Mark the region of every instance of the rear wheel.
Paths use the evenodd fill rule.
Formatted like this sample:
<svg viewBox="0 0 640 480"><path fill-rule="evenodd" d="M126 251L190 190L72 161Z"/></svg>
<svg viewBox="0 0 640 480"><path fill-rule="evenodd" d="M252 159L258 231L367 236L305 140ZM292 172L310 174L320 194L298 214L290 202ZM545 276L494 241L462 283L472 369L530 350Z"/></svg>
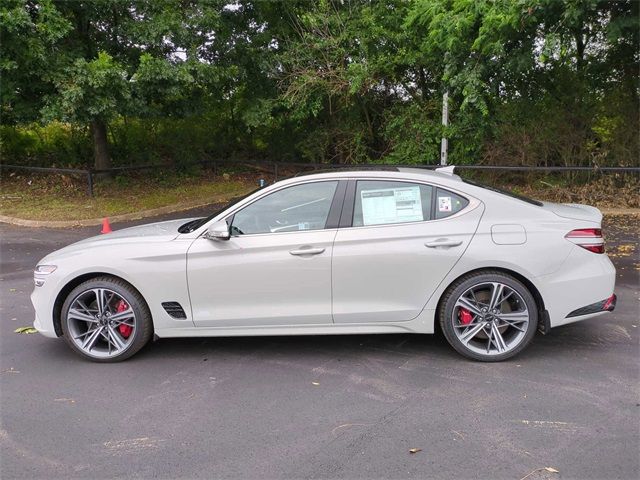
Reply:
<svg viewBox="0 0 640 480"><path fill-rule="evenodd" d="M153 331L151 317L145 301L137 291L124 281L110 277L99 277L82 283L70 293L63 305L61 315L64 338L72 349L84 357L97 362L116 362L129 358L142 348L150 339Z"/></svg>
<svg viewBox="0 0 640 480"><path fill-rule="evenodd" d="M526 287L514 277L498 271L485 271L464 276L450 287L444 297L440 311L440 323L445 336L454 349L468 358L488 362L505 360L514 356L524 349L534 337L537 327L538 312L534 298Z"/></svg>

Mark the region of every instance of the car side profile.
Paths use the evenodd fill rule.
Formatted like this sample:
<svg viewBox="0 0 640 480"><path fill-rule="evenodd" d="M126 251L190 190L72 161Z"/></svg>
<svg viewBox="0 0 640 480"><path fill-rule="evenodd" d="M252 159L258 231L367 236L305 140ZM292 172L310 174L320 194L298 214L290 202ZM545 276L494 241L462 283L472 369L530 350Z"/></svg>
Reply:
<svg viewBox="0 0 640 480"><path fill-rule="evenodd" d="M615 269L604 251L600 212L592 206L531 201L462 180L448 167L433 172L422 169L392 169L320 173L290 178L258 190L206 218L176 220L128 228L83 240L52 253L39 262L34 273L35 328L46 337L63 337L73 350L89 360L108 362L123 360L137 353L151 338L320 334L433 333L437 322L454 350L469 358L484 361L501 361L522 352L539 329L545 333L551 328L603 314L615 308Z"/></svg>

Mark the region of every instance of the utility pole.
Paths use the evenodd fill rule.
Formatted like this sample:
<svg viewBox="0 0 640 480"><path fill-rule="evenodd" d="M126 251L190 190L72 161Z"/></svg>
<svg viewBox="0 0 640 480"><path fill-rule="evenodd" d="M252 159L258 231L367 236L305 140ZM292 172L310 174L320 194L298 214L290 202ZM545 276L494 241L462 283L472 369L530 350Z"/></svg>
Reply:
<svg viewBox="0 0 640 480"><path fill-rule="evenodd" d="M448 89L443 95L442 118L442 124L445 129L448 125ZM443 135L441 142L441 152L440 165L445 166L447 165L448 147L448 139Z"/></svg>

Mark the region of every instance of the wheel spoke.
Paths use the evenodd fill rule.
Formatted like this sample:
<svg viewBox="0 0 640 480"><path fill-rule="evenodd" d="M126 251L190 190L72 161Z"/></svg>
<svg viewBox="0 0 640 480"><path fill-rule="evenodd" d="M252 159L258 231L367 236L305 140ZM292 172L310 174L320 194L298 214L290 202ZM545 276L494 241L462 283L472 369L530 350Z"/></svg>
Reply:
<svg viewBox="0 0 640 480"><path fill-rule="evenodd" d="M97 323L98 320L92 315L85 313L82 312L74 308L70 308L69 310L68 317L90 323Z"/></svg>
<svg viewBox="0 0 640 480"><path fill-rule="evenodd" d="M86 313L90 315L92 315L97 312L96 311L95 309L91 309L87 307L87 306L82 300L78 298L75 303L78 306Z"/></svg>
<svg viewBox="0 0 640 480"><path fill-rule="evenodd" d="M502 297L502 298L499 305L496 307L499 311L500 310L500 306L513 294L513 290L511 290Z"/></svg>
<svg viewBox="0 0 640 480"><path fill-rule="evenodd" d="M466 324L461 323L457 324L453 324L454 328L464 329L476 326L477 325L482 322L481 320L476 322L477 316L474 316L474 318L470 323Z"/></svg>
<svg viewBox="0 0 640 480"><path fill-rule="evenodd" d="M134 328L135 326L135 322L134 318L128 318L130 319L117 320L114 324L115 327L122 325L128 326Z"/></svg>
<svg viewBox="0 0 640 480"><path fill-rule="evenodd" d="M112 315L108 318L112 321L117 321L121 323L122 323L123 320L130 319L134 318L134 314L132 309L130 308L126 310Z"/></svg>
<svg viewBox="0 0 640 480"><path fill-rule="evenodd" d="M105 311L105 307L104 290L102 289L94 289L93 291L95 295L96 299L96 304L98 311L98 315L102 315Z"/></svg>
<svg viewBox="0 0 640 480"><path fill-rule="evenodd" d="M484 328L486 322L482 322L477 324L472 328L467 331L463 332L461 338L462 342L466 344L471 340Z"/></svg>
<svg viewBox="0 0 640 480"><path fill-rule="evenodd" d="M113 292L107 292L102 294L106 295L105 296L104 309L112 314L111 303L116 294ZM105 292L104 289L103 292ZM108 297L106 296L109 295Z"/></svg>
<svg viewBox="0 0 640 480"><path fill-rule="evenodd" d="M520 326L513 324L511 324L507 322L507 325L521 332L525 332L527 330Z"/></svg>
<svg viewBox="0 0 640 480"><path fill-rule="evenodd" d="M113 345L115 346L118 351L124 349L126 345L124 341L122 339L119 334L112 326L108 326L107 329L108 333L112 340Z"/></svg>
<svg viewBox="0 0 640 480"><path fill-rule="evenodd" d="M495 323L491 323L491 334L490 339L495 346L499 353L502 353L507 350L507 346L501 333L499 329Z"/></svg>
<svg viewBox="0 0 640 480"><path fill-rule="evenodd" d="M501 314L497 316L498 320L509 326L514 328L522 332L526 331L526 328L523 328L529 320L529 315L527 310L520 312L513 312Z"/></svg>
<svg viewBox="0 0 640 480"><path fill-rule="evenodd" d="M101 335L107 343L108 353L110 356L112 349L112 342L109 333L106 329L103 329L102 333L101 331Z"/></svg>
<svg viewBox="0 0 640 480"><path fill-rule="evenodd" d="M91 334L86 337L82 345L82 348L90 351L95 345L95 344L100 336L103 329L103 327L99 327L94 330L91 331Z"/></svg>
<svg viewBox="0 0 640 480"><path fill-rule="evenodd" d="M456 301L455 307L461 307L466 309L470 311L474 314L477 315L481 315L481 309L469 299L468 299L464 297L460 297L457 302Z"/></svg>
<svg viewBox="0 0 640 480"><path fill-rule="evenodd" d="M501 320L512 322L519 323L525 322L529 320L529 314L527 309L523 311L517 312L501 313L496 316Z"/></svg>
<svg viewBox="0 0 640 480"><path fill-rule="evenodd" d="M499 283L493 283L492 286L491 299L489 303L489 309L495 309L502 304L503 298L504 285Z"/></svg>
<svg viewBox="0 0 640 480"><path fill-rule="evenodd" d="M94 332L96 332L94 331L100 327L94 327L96 328L91 328L82 333L79 334L73 337L77 340L79 339L86 338L86 337Z"/></svg>
<svg viewBox="0 0 640 480"><path fill-rule="evenodd" d="M473 300L476 304L477 305L484 305L483 303L478 301L476 297L475 293L473 289L472 288L469 292Z"/></svg>

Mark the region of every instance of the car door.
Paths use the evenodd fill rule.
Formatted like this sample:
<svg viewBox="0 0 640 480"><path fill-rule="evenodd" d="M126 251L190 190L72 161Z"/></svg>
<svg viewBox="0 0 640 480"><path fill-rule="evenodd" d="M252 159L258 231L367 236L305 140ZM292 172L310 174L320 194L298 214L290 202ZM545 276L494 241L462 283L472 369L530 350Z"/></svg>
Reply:
<svg viewBox="0 0 640 480"><path fill-rule="evenodd" d="M462 255L474 234L482 214L483 205L478 201L448 190L429 185L407 181L356 180L351 181L346 194L340 229L336 235L333 251L333 317L335 323L360 323L408 321L418 316L432 293Z"/></svg>
<svg viewBox="0 0 640 480"><path fill-rule="evenodd" d="M201 237L194 241L187 254L187 274L194 322L197 327L236 327L276 325L323 324L332 323L331 308L331 255L345 189L346 181L317 181L288 186L260 198L238 211L227 219L232 234L229 240L212 240Z"/></svg>

